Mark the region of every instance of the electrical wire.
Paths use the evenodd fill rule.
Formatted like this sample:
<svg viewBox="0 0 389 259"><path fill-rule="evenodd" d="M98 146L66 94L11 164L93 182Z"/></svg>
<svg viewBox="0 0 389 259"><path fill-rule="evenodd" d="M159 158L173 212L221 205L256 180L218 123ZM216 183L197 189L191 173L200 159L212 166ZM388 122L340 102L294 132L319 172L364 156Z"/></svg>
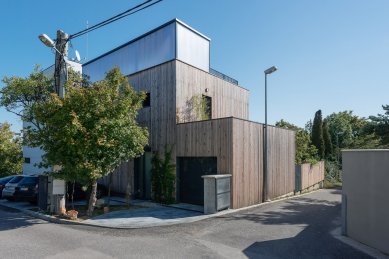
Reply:
<svg viewBox="0 0 389 259"><path fill-rule="evenodd" d="M148 8L162 1L163 0L157 0L159 1L151 2L154 0L148 0L144 2L121 13L101 22L88 28L73 34L69 36L69 40L83 35L97 29L107 25L118 20Z"/></svg>
<svg viewBox="0 0 389 259"><path fill-rule="evenodd" d="M135 6L121 13L103 21L97 24L85 29L71 35L70 36L69 38L73 38L78 37L79 34L83 34L85 32L89 31L89 30L101 25L105 24L116 18L121 16L127 13L144 5L153 0L148 0L144 2Z"/></svg>

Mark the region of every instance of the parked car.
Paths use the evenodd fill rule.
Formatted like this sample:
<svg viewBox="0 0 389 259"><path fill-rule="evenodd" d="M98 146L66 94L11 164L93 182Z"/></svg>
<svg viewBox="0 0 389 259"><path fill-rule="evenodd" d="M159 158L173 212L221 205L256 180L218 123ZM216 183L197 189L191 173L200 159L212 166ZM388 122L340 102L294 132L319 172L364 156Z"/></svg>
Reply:
<svg viewBox="0 0 389 259"><path fill-rule="evenodd" d="M8 200L14 200L14 196L15 188L18 184L24 177L25 176L19 175L14 177L5 185L5 187L2 192L2 197L6 198Z"/></svg>
<svg viewBox="0 0 389 259"><path fill-rule="evenodd" d="M1 178L0 179L0 198L2 198L2 192L5 187L6 184L13 178L15 177L13 176L9 176Z"/></svg>
<svg viewBox="0 0 389 259"><path fill-rule="evenodd" d="M38 184L39 180L37 176L25 176L18 184L15 188L14 197L15 200L20 201L27 201L33 203L37 203L38 191Z"/></svg>

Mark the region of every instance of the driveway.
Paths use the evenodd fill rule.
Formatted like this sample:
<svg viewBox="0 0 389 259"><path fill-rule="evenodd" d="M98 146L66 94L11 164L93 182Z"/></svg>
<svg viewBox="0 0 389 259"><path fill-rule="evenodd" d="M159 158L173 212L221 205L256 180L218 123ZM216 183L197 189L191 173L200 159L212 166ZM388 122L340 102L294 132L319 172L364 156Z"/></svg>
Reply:
<svg viewBox="0 0 389 259"><path fill-rule="evenodd" d="M31 218L13 210L0 209L0 248L2 252L2 258L155 258L333 258L372 258L333 237L330 232L340 226L340 190L321 190L304 196L265 205L257 208L186 224L142 229L108 229L85 226L58 225Z"/></svg>

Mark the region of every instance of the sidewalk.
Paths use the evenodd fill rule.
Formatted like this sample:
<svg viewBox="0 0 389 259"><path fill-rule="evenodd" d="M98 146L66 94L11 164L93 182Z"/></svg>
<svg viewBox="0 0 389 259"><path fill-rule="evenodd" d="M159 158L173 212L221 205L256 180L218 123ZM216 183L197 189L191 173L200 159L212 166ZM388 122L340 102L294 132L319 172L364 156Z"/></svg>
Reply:
<svg viewBox="0 0 389 259"><path fill-rule="evenodd" d="M119 229L126 228L143 228L161 226L165 226L193 222L225 214L227 212L232 212L235 210L226 210L215 214L205 215L198 211L182 209L181 206L172 207L159 205L152 202L135 200L131 203L135 205L140 205L146 207L135 210L124 210L111 212L83 221L74 221L63 219L33 211L32 209L37 208L37 206L26 202L15 202L2 199L0 201L0 206L2 206L19 210L28 215L52 222L56 223L73 224L85 225ZM114 203L123 203L123 199L117 199L113 198ZM82 204L82 202L76 202L78 203Z"/></svg>
<svg viewBox="0 0 389 259"><path fill-rule="evenodd" d="M132 200L130 204L142 206L143 208L137 209L116 211L97 216L88 220L80 221L73 221L59 218L30 210L36 208L38 207L25 202L13 202L2 199L0 199L0 206L7 207L19 210L24 213L34 217L42 219L50 222L63 224L84 225L101 227L105 228L128 229L144 228L162 226L166 226L178 224L189 223L220 216L254 208L288 199L299 197L316 192L315 190L314 192L292 196L239 209L227 209L214 214L205 215L199 211L199 206L195 206L184 204L176 204L169 206L163 206L150 201L136 200ZM111 199L112 203L119 204L123 204L125 199L118 197L112 197ZM84 202L76 202L81 204Z"/></svg>

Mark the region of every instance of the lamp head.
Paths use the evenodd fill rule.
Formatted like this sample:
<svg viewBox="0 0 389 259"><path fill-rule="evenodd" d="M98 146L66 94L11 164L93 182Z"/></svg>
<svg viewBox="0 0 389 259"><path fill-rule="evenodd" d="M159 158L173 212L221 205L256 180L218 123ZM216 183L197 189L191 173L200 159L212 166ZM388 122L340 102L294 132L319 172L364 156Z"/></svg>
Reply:
<svg viewBox="0 0 389 259"><path fill-rule="evenodd" d="M267 75L272 73L276 71L277 71L277 67L273 66L269 68L264 71L265 74Z"/></svg>
<svg viewBox="0 0 389 259"><path fill-rule="evenodd" d="M50 38L50 37L45 34L42 34L38 36L41 42L48 47L52 48L55 47L55 44L53 40L51 39Z"/></svg>

